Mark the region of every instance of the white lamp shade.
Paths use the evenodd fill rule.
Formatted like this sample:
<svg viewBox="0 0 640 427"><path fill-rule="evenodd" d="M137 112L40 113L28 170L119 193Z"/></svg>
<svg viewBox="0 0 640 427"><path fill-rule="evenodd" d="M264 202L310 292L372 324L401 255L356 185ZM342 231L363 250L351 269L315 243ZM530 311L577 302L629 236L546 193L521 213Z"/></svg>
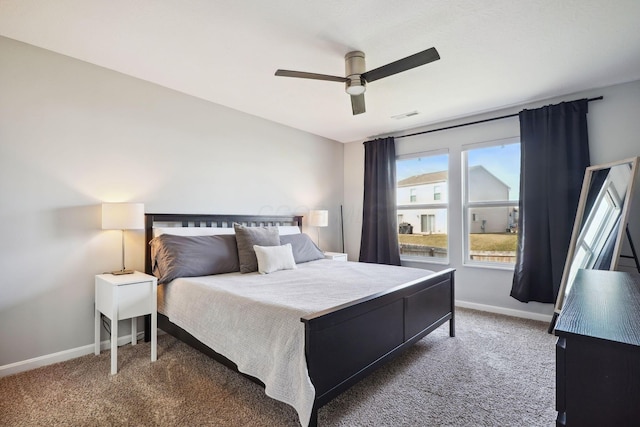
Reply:
<svg viewBox="0 0 640 427"><path fill-rule="evenodd" d="M115 229L119 230L144 229L144 203L102 203L102 229Z"/></svg>
<svg viewBox="0 0 640 427"><path fill-rule="evenodd" d="M324 227L328 226L328 210L311 210L309 213L308 225L316 227Z"/></svg>

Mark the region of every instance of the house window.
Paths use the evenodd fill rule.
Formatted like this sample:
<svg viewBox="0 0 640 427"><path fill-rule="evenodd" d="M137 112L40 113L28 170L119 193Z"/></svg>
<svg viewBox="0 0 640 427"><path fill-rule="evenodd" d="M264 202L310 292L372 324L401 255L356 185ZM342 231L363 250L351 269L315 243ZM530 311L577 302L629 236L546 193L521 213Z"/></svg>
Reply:
<svg viewBox="0 0 640 427"><path fill-rule="evenodd" d="M449 163L449 155L445 149L431 152L425 152L412 155L398 157L396 163L397 187L397 217L402 219L398 226L401 259L425 260L448 263L448 203L447 190Z"/></svg>
<svg viewBox="0 0 640 427"><path fill-rule="evenodd" d="M436 229L435 224L435 215L433 214L428 214L424 215L421 215L421 229L423 233L432 234L434 233Z"/></svg>
<svg viewBox="0 0 640 427"><path fill-rule="evenodd" d="M463 167L463 182L464 258L466 264L493 266L511 266L515 265L518 227L518 214L520 171L520 143L518 138L464 146L462 155Z"/></svg>
<svg viewBox="0 0 640 427"><path fill-rule="evenodd" d="M434 187L434 193L433 197L434 201L435 201L441 200L441 186L437 185L435 186Z"/></svg>

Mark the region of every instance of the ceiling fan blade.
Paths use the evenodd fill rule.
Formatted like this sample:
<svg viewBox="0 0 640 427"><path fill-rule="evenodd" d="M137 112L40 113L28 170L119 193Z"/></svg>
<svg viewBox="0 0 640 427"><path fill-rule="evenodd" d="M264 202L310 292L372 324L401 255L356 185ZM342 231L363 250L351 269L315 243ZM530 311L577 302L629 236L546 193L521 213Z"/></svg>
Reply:
<svg viewBox="0 0 640 427"><path fill-rule="evenodd" d="M396 74L434 61L440 59L440 57L436 49L434 47L407 57L366 72L361 75L368 83L376 80Z"/></svg>
<svg viewBox="0 0 640 427"><path fill-rule="evenodd" d="M304 72L278 69L275 73L275 76L291 77L321 80L329 81L344 82L348 81L345 77L341 77L321 74Z"/></svg>
<svg viewBox="0 0 640 427"><path fill-rule="evenodd" d="M353 115L356 115L361 114L366 112L364 94L359 94L361 95L350 95Z"/></svg>

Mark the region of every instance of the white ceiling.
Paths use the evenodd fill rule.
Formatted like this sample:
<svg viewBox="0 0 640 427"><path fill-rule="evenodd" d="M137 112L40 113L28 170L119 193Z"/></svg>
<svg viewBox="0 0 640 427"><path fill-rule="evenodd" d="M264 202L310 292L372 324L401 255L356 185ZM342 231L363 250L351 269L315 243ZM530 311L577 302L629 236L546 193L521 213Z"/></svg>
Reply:
<svg viewBox="0 0 640 427"><path fill-rule="evenodd" d="M640 79L640 1L636 0L322 0L56 0L0 0L0 34L286 125L342 142L355 141L378 135L584 90ZM277 77L273 73L280 68L344 76L344 54L352 50L365 51L368 70L435 46L442 60L370 83L365 94L368 112L353 117L349 98L342 83ZM416 110L420 114L399 120L390 117Z"/></svg>

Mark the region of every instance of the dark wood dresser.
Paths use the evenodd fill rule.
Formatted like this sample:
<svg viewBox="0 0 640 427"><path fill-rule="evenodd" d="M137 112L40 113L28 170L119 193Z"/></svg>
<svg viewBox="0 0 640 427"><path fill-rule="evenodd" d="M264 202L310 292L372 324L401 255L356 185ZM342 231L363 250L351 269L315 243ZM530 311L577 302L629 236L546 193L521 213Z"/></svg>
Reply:
<svg viewBox="0 0 640 427"><path fill-rule="evenodd" d="M556 348L556 408L558 412L557 426L640 426L640 276L617 271L579 270L555 327L555 333L558 337Z"/></svg>

